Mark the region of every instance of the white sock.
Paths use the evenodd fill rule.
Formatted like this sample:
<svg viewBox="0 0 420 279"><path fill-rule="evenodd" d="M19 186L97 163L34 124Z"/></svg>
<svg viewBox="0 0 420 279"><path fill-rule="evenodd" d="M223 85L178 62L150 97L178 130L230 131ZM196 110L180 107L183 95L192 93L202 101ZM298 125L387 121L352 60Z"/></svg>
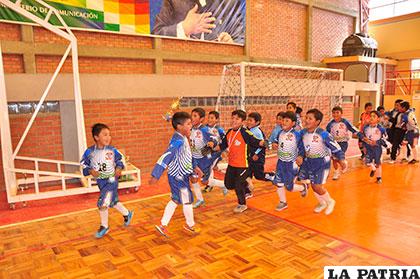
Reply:
<svg viewBox="0 0 420 279"><path fill-rule="evenodd" d="M204 200L201 190L200 184L198 183L192 183L193 188L194 192L195 195L198 201L202 201Z"/></svg>
<svg viewBox="0 0 420 279"><path fill-rule="evenodd" d="M284 187L278 187L277 189L277 193L279 197L281 203L282 202L286 202L286 193Z"/></svg>
<svg viewBox="0 0 420 279"><path fill-rule="evenodd" d="M376 177L382 177L382 166L381 165L377 168L376 169L376 173L375 171Z"/></svg>
<svg viewBox="0 0 420 279"><path fill-rule="evenodd" d="M186 221L186 222L189 227L193 227L195 225L193 212L193 208L192 204L184 204L183 207L183 211Z"/></svg>
<svg viewBox="0 0 420 279"><path fill-rule="evenodd" d="M177 206L177 204L171 200L171 202L170 200L165 208L163 216L161 220L161 224L165 226L167 226L173 215Z"/></svg>
<svg viewBox="0 0 420 279"><path fill-rule="evenodd" d="M324 204L325 204L325 200L320 196L322 195L320 195L315 192L314 193L315 197L316 197L319 202L319 203Z"/></svg>
<svg viewBox="0 0 420 279"><path fill-rule="evenodd" d="M326 194L320 195L320 196L326 203L328 203L332 200L327 190L325 193Z"/></svg>
<svg viewBox="0 0 420 279"><path fill-rule="evenodd" d="M225 188L224 181L212 178L210 179L209 180L209 185L213 187L214 185L214 187Z"/></svg>
<svg viewBox="0 0 420 279"><path fill-rule="evenodd" d="M103 210L100 209L99 212L101 222L101 226L106 227L104 228L108 228L108 208Z"/></svg>
<svg viewBox="0 0 420 279"><path fill-rule="evenodd" d="M121 202L118 202L118 203L114 205L114 208L120 212L123 216L127 216L129 213L128 209L125 207L124 206Z"/></svg>
<svg viewBox="0 0 420 279"><path fill-rule="evenodd" d="M293 192L300 192L304 190L305 188L303 185L299 184L294 184L292 191Z"/></svg>

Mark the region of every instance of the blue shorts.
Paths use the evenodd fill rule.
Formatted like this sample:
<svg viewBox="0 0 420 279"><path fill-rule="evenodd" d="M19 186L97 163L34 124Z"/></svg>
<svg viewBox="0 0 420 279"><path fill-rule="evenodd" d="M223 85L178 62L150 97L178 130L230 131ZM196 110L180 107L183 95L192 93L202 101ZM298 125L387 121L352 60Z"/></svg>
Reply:
<svg viewBox="0 0 420 279"><path fill-rule="evenodd" d="M348 142L346 141L342 141L344 142L337 142L339 145L344 154L345 154L348 148ZM332 159L336 160L340 160L337 158L336 158L333 154Z"/></svg>
<svg viewBox="0 0 420 279"><path fill-rule="evenodd" d="M119 202L118 195L118 179L116 178L111 178L109 179L97 179L97 183L100 190L100 196L97 202L98 209L99 208L107 208L112 207L117 203Z"/></svg>
<svg viewBox="0 0 420 279"><path fill-rule="evenodd" d="M366 155L366 164L375 163L375 165L380 165L381 163L382 149L382 145L374 146L372 146L367 144L365 145L367 154Z"/></svg>
<svg viewBox="0 0 420 279"><path fill-rule="evenodd" d="M303 163L299 171L299 180L310 180L311 184L316 185L321 185L325 184L329 174L331 164L330 161L330 157L326 157L322 158L305 158Z"/></svg>
<svg viewBox="0 0 420 279"><path fill-rule="evenodd" d="M419 133L415 131L407 131L406 136L408 144L412 145L414 144L414 140L419 138Z"/></svg>
<svg viewBox="0 0 420 279"><path fill-rule="evenodd" d="M171 192L171 198L175 203L180 204L189 204L193 203L194 200L192 192L190 186L189 176L183 176L182 178L178 177L168 176L168 181L170 186Z"/></svg>
<svg viewBox="0 0 420 279"><path fill-rule="evenodd" d="M214 160L210 159L206 157L204 157L200 159L196 159L197 163L197 165L201 170L203 172L203 176L201 179L202 182L208 182L208 181L210 177Z"/></svg>
<svg viewBox="0 0 420 279"><path fill-rule="evenodd" d="M279 160L278 159L275 176L273 183L273 184L279 187L278 183L279 184L283 184L289 192L293 189L295 179L298 174L298 167L296 163L297 162L287 162Z"/></svg>

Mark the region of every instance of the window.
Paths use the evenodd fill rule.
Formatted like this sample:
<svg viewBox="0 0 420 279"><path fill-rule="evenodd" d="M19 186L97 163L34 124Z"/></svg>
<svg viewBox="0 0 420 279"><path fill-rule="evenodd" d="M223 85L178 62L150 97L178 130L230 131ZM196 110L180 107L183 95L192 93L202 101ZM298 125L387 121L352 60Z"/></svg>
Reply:
<svg viewBox="0 0 420 279"><path fill-rule="evenodd" d="M369 5L370 12L369 19L371 21L394 17L403 15L413 13L420 11L420 0L370 0Z"/></svg>

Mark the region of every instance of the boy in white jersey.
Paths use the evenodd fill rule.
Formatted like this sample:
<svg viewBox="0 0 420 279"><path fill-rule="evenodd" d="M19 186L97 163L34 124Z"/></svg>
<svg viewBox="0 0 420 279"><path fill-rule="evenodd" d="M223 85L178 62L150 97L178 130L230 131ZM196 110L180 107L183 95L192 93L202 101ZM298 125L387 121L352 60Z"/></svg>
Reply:
<svg viewBox="0 0 420 279"><path fill-rule="evenodd" d="M336 202L330 196L328 192L323 186L326 182L329 172L331 163L330 162L331 154L337 158L342 169L346 170L347 166L344 157L344 153L338 144L330 134L319 127L320 124L323 118L322 112L317 109L311 109L306 113L305 120L306 127L301 133L305 149L305 158L299 172L299 177L301 181L306 181L311 184L314 193L319 202L319 204L315 207L314 212L319 213L325 209L325 214L328 215L332 213Z"/></svg>
<svg viewBox="0 0 420 279"><path fill-rule="evenodd" d="M179 203L183 205L183 211L186 221L185 230L193 234L199 233L199 229L195 227L193 211L193 197L190 185L190 179L194 173L198 176L202 174L198 168L193 169L193 159L189 142L189 138L191 131L191 116L185 112L176 112L172 118L172 125L175 131L171 139L168 149L158 160L152 172L152 176L149 185L155 184L159 179L167 167L168 169L167 174L171 192L171 199L166 206L161 220L161 224L155 226L156 230L165 237L169 237L169 233L167 227Z"/></svg>
<svg viewBox="0 0 420 279"><path fill-rule="evenodd" d="M294 192L301 192L301 196L304 197L307 195L307 185L294 184L298 171L298 165L301 165L303 161L303 157L305 152L300 132L296 131L294 128L296 120L296 115L292 112L289 111L283 114L282 126L282 130L273 135L275 144L278 145L278 159L275 176L273 183L277 187L277 191L280 201L276 208L277 212L286 209L288 206L286 199L286 193L284 187L289 191Z"/></svg>
<svg viewBox="0 0 420 279"><path fill-rule="evenodd" d="M216 168L217 164L221 159L221 152L212 152L211 154L212 160L212 164L210 170L210 176L208 180L208 185L204 188L203 192L208 192L212 191L213 187L218 187L222 189L224 195L228 195L228 190L225 186L223 181L214 178L214 169ZM208 114L208 121L207 126L212 134L213 138L216 142L216 144L220 144L225 135L225 131L218 124L220 114L216 111L210 111Z"/></svg>
<svg viewBox="0 0 420 279"><path fill-rule="evenodd" d="M191 115L192 127L190 138L191 142L191 147L192 155L194 159L194 163L193 167L199 167L203 174L201 181L204 185L208 184L210 178L213 160L212 159L211 149L216 145L216 141L212 135L209 128L203 124L205 117L205 110L201 108L194 108ZM194 193L198 201L194 204L194 209L204 205L204 198L202 194L198 178L194 177L192 180L192 184Z"/></svg>
<svg viewBox="0 0 420 279"><path fill-rule="evenodd" d="M370 177L373 177L376 173L376 179L378 184L382 184L382 163L381 165L382 148L385 144L386 136L387 138L385 128L378 124L380 120L380 113L377 111L371 111L370 114L369 124L364 126L363 134L358 136L364 141L366 152L366 162L371 168Z"/></svg>
<svg viewBox="0 0 420 279"><path fill-rule="evenodd" d="M333 137L335 141L339 144L341 149L345 154L348 148L348 141L350 140L349 133L350 132L357 135L358 133L357 128L352 125L348 120L342 117L343 111L341 107L337 106L332 109L332 114L333 118L327 125L326 129ZM340 173L338 159L333 156L332 158L333 162L334 171L333 180L339 179Z"/></svg>
<svg viewBox="0 0 420 279"><path fill-rule="evenodd" d="M413 164L418 163L417 152L417 148L419 137L419 127L416 118L414 109L410 109L410 106L409 102L405 101L400 104L401 109L400 110L403 115L402 117L403 127L406 131L405 138L404 142L405 142L411 147L411 151L413 154L413 158L409 163L409 164Z"/></svg>
<svg viewBox="0 0 420 279"><path fill-rule="evenodd" d="M83 175L87 176L91 175L96 178L97 184L100 190L100 196L97 202L101 221L100 227L94 236L97 238L101 238L109 231L108 220L108 208L115 208L124 216L124 226L128 226L132 219L134 212L128 210L119 202L118 195L118 178L124 168L121 154L117 149L110 145L111 141L110 129L106 124L98 123L92 127L92 135L96 144L92 146L85 151L81 160L81 165L83 169Z"/></svg>

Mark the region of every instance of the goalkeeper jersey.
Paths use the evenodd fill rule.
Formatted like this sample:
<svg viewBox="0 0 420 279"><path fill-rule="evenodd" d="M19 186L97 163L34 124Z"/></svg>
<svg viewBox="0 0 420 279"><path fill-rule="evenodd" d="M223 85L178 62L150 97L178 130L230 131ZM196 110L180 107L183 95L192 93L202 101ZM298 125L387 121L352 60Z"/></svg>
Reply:
<svg viewBox="0 0 420 279"><path fill-rule="evenodd" d="M115 147L111 146L106 146L100 150L95 144L86 150L83 155L81 161L81 165L83 169L83 175L88 176L92 169L100 173L98 179L106 179L115 176L115 168L123 169L124 167L121 154Z"/></svg>

